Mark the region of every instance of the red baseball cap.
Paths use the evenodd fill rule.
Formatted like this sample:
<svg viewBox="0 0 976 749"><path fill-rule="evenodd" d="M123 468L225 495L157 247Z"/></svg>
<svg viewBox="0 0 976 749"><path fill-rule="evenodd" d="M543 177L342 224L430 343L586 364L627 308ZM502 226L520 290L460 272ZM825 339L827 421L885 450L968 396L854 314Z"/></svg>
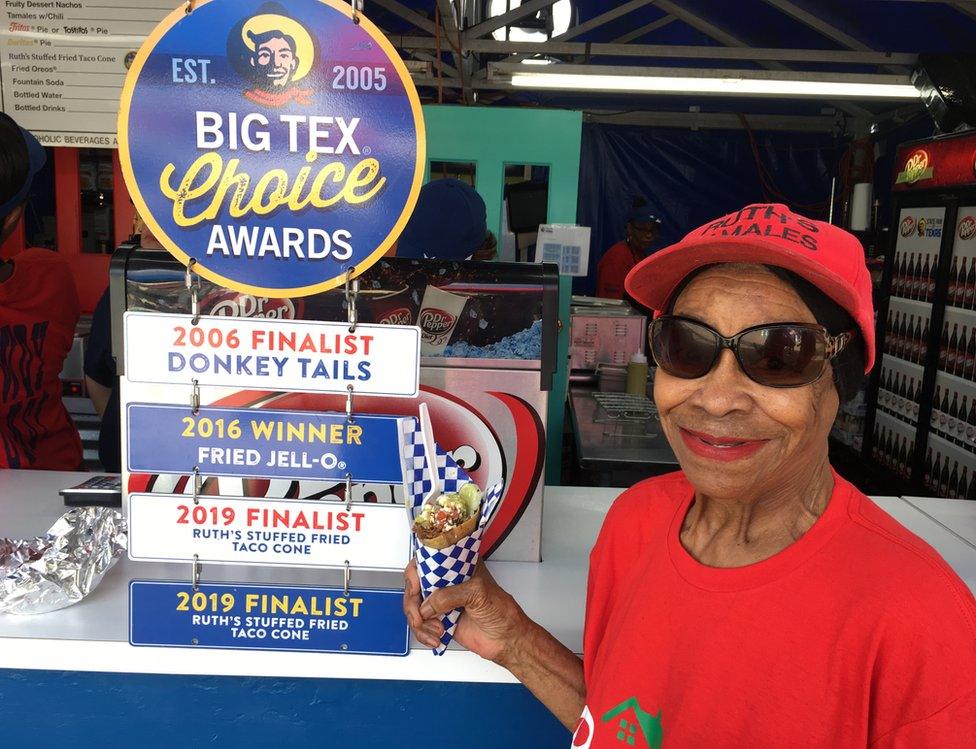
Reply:
<svg viewBox="0 0 976 749"><path fill-rule="evenodd" d="M810 219L795 213L782 204L752 204L693 230L680 241L653 254L636 265L626 277L625 288L633 298L659 313L666 309L676 288L685 277L700 267L720 263L752 263L776 266L792 271L816 286L851 315L860 330L865 346L865 374L873 367L875 356L875 325L871 280L862 246L856 237L834 225Z"/></svg>

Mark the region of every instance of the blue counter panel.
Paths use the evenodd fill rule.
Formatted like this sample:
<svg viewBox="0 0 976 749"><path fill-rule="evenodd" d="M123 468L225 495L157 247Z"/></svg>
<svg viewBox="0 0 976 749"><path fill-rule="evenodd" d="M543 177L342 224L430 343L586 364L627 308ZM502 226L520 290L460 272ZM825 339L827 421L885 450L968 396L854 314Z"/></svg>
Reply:
<svg viewBox="0 0 976 749"><path fill-rule="evenodd" d="M456 749L561 749L570 745L570 735L522 685L392 681L179 676L0 669L0 721L4 746L69 746L75 749L126 747L173 749L197 747L362 749L396 747L403 749L442 747ZM452 735L458 738L453 746L445 740Z"/></svg>

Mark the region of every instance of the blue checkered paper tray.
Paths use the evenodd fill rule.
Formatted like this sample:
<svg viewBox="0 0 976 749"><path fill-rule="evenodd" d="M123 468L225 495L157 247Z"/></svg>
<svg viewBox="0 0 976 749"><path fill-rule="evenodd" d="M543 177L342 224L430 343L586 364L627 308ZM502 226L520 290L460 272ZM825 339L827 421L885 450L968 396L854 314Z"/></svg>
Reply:
<svg viewBox="0 0 976 749"><path fill-rule="evenodd" d="M478 526L473 533L451 546L438 550L426 547L411 533L415 558L423 596L425 600L434 590L464 582L472 576L478 561L481 539L497 508L503 491L503 483L499 482L485 489ZM406 419L402 422L407 516L411 528L422 507L424 497L432 487L419 424L416 419ZM467 473L437 445L437 469L444 493L456 492L471 480ZM456 609L443 616L441 620L444 630L440 643L433 651L435 655L442 655L452 639L462 610Z"/></svg>

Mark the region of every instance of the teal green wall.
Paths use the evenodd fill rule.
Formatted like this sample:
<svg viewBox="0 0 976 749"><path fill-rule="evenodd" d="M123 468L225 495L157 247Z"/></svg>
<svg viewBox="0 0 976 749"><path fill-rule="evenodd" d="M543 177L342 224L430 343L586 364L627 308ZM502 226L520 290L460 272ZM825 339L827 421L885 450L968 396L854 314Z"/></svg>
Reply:
<svg viewBox="0 0 976 749"><path fill-rule="evenodd" d="M475 163L475 187L486 203L488 225L502 243L502 211L504 188L504 167L508 164L547 165L549 169L548 218L551 223L576 223L582 115L577 111L494 108L431 105L423 107L427 136L427 177L430 161L453 161ZM547 428L546 484L559 484L563 425L568 379L569 312L569 279L564 279L561 290L561 326L557 350L558 368L550 398Z"/></svg>

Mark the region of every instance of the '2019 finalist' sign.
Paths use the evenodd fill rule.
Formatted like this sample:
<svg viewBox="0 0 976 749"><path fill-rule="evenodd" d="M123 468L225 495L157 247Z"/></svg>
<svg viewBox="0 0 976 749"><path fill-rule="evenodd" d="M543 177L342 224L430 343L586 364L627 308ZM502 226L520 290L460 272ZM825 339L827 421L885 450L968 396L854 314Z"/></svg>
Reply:
<svg viewBox="0 0 976 749"><path fill-rule="evenodd" d="M347 596L342 589L271 586L244 584L200 584L196 591L190 583L134 580L129 585L129 640L132 645L282 650L389 655L406 655L409 649L409 635L403 610L401 590L350 590Z"/></svg>
<svg viewBox="0 0 976 749"><path fill-rule="evenodd" d="M195 414L187 406L130 404L126 408L128 444L127 463L129 471L182 474L196 467L205 475L344 481L348 475L353 481L391 484L403 482L400 430L401 419L388 416L357 415L351 423L344 414L293 411L217 408L199 408Z"/></svg>
<svg viewBox="0 0 976 749"><path fill-rule="evenodd" d="M401 571L410 557L410 534L404 522L402 505L357 502L348 509L342 501L271 500L201 496L196 504L190 496L131 493L128 498L129 536L129 558L142 561L193 561L195 556L202 562L278 565L304 567L342 568L347 562L356 569Z"/></svg>
<svg viewBox="0 0 976 749"><path fill-rule="evenodd" d="M356 24L346 0L212 0L187 13L179 6L154 30L138 53L126 79L120 103L118 134L122 172L137 209L160 242L185 265L194 258L198 273L217 283L239 291L276 297L309 295L341 284L349 267L357 275L378 260L395 241L415 205L424 169L425 136L419 98L397 51L369 20L360 15Z"/></svg>
<svg viewBox="0 0 976 749"><path fill-rule="evenodd" d="M202 317L194 324L191 316L141 312L125 312L123 319L125 347L125 375L129 381L166 384L197 384L270 390L345 393L350 385L358 395L416 396L419 389L420 333L417 327L361 324L350 334L348 323L278 320L270 321L258 318Z"/></svg>

